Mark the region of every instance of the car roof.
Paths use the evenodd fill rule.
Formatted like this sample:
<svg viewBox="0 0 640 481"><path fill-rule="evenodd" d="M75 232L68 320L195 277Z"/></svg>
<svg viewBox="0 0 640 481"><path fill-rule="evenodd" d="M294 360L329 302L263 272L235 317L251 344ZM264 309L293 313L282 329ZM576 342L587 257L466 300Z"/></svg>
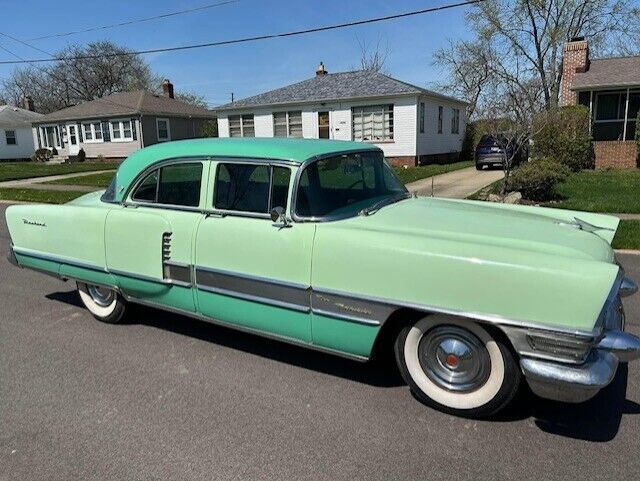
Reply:
<svg viewBox="0 0 640 481"><path fill-rule="evenodd" d="M130 155L119 167L116 176L116 200L120 201L124 192L128 190L129 185L140 173L156 163L171 159L195 157L223 157L240 158L244 161L251 160L258 162L265 159L274 160L283 160L300 164L311 158L333 154L360 151L382 151L374 145L361 142L340 141L321 139L261 138L204 138L167 142L154 145L137 151Z"/></svg>

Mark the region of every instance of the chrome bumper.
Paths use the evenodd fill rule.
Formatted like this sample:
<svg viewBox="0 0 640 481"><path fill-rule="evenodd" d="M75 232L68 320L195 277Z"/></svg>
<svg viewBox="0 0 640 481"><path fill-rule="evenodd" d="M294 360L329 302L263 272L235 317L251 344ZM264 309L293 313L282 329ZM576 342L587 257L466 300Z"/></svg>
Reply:
<svg viewBox="0 0 640 481"><path fill-rule="evenodd" d="M7 260L12 264L16 266L19 266L15 253L13 249L13 246L11 245L7 254Z"/></svg>

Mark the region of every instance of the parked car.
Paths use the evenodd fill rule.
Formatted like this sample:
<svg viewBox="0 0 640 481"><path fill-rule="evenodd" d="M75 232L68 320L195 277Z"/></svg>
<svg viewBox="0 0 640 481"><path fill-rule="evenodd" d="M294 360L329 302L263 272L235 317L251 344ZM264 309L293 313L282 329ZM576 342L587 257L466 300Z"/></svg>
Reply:
<svg viewBox="0 0 640 481"><path fill-rule="evenodd" d="M316 140L228 138L170 142L142 149L123 161L107 191L86 195L65 205L22 205L8 207L6 217L12 241L10 259L14 264L76 282L81 301L97 320L110 323L122 322L131 303L149 305L364 362L393 348L400 372L416 396L426 403L447 412L474 417L491 415L509 404L523 379L539 396L573 403L589 399L613 380L618 364L640 357L640 339L625 332L621 297L637 290L633 282L625 278L610 246L619 221L616 217L582 212L411 196L395 176L377 147L361 143Z"/></svg>
<svg viewBox="0 0 640 481"><path fill-rule="evenodd" d="M514 141L509 141L507 137L503 135L493 136L495 135L483 135L475 149L475 161L476 169L479 170L486 166L489 168L496 166L501 168L507 159L512 159L512 165L517 165L523 156L522 149L518 149ZM514 157L514 150L516 150Z"/></svg>

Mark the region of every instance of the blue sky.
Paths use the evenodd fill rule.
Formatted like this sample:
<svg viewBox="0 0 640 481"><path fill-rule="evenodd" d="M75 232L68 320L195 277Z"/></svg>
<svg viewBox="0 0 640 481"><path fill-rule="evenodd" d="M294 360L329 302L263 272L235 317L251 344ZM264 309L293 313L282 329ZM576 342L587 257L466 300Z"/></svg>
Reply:
<svg viewBox="0 0 640 481"><path fill-rule="evenodd" d="M380 39L389 46L388 72L397 78L426 87L441 75L431 63L433 51L446 44L447 39L463 38L469 35L465 27L463 7L451 10L351 28L282 39L180 52L150 54L146 57L154 71L172 80L177 90L189 90L203 95L212 106L227 102L232 91L238 99L311 77L318 63L322 60L330 72L357 69L360 53L357 39L374 44ZM391 2L380 0L322 0L242 0L234 3L202 11L150 22L65 37L28 42L42 49L55 52L71 43L83 44L96 40L107 39L135 50L221 40L309 28L442 5L453 0L412 0ZM139 18L200 6L216 0L175 0L90 2L73 0L62 2L23 0L19 2L0 0L0 12L11 12L11 22L3 22L4 32L24 40L39 36ZM44 54L0 36L0 45L25 58L41 58ZM12 66L0 65L0 78L5 78L13 70ZM10 55L0 49L0 60L11 59Z"/></svg>

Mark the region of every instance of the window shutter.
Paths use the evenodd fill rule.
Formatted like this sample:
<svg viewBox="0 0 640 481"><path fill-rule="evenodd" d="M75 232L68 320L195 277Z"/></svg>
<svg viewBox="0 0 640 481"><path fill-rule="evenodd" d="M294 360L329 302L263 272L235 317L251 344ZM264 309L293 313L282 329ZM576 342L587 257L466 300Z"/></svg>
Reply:
<svg viewBox="0 0 640 481"><path fill-rule="evenodd" d="M109 121L104 121L103 119L102 124L102 133L103 141L106 142L110 142L110 128Z"/></svg>
<svg viewBox="0 0 640 481"><path fill-rule="evenodd" d="M137 140L137 134L136 123L136 119L132 117L131 122L132 132L132 136L133 140Z"/></svg>
<svg viewBox="0 0 640 481"><path fill-rule="evenodd" d="M63 134L63 130L64 126L61 124L60 123L57 127L57 132L60 148L64 148Z"/></svg>
<svg viewBox="0 0 640 481"><path fill-rule="evenodd" d="M77 132L79 144L80 143L84 142L83 132L82 123L78 123L76 129L77 127Z"/></svg>

